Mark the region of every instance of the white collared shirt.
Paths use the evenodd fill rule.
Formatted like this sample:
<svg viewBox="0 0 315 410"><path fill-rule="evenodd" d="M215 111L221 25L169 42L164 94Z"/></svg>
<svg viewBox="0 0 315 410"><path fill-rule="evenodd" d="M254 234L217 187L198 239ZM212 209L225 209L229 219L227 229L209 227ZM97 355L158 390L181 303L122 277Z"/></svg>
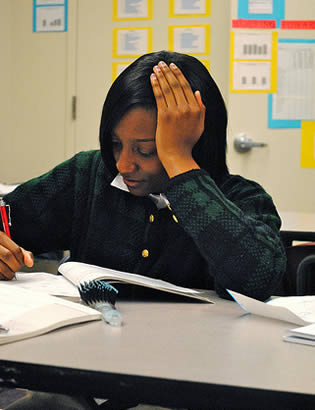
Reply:
<svg viewBox="0 0 315 410"><path fill-rule="evenodd" d="M159 193L161 194L149 194L148 197L154 202L158 209L161 209L169 206L169 202L166 197L163 193ZM117 175L111 183L111 186L120 189L124 191L129 192L127 185L123 182L123 178L119 172Z"/></svg>

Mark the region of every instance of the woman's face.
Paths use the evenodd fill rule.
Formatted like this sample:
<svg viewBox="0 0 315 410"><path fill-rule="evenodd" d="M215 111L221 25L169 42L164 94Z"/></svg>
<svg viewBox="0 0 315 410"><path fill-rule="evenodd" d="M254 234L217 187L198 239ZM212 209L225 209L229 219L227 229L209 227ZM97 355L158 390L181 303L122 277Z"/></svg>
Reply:
<svg viewBox="0 0 315 410"><path fill-rule="evenodd" d="M160 193L164 191L169 178L160 161L157 154L155 142L156 122L156 113L153 109L149 111L139 107L130 110L124 115L113 131L112 138L112 142L113 154L116 162L116 166L131 194L138 196L145 196L151 193Z"/></svg>

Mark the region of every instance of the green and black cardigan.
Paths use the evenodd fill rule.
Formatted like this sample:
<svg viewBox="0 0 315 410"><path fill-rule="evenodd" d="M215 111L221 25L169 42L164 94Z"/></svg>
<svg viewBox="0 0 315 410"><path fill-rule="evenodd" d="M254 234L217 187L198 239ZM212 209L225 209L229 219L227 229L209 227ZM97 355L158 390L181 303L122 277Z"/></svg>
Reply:
<svg viewBox="0 0 315 410"><path fill-rule="evenodd" d="M79 153L47 173L22 184L4 198L11 207L12 225L11 229L12 239L21 246L38 254L54 250L70 250L71 260L84 262L159 278L185 287L215 289L220 296L226 296L225 287L262 300L268 298L279 284L286 265L285 252L280 240L279 231L281 222L271 198L259 184L235 175L226 175L218 185L204 170L193 170L170 179L165 194L170 203L170 208L158 209L149 197L137 197L111 186L112 176L107 170L101 158L100 150Z"/></svg>

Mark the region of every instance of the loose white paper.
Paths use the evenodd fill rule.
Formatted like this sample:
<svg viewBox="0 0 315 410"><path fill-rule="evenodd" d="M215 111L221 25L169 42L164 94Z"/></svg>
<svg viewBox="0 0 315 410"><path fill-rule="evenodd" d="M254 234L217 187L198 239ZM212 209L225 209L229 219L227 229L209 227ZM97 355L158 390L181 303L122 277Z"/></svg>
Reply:
<svg viewBox="0 0 315 410"><path fill-rule="evenodd" d="M229 290L228 291L242 309L249 313L255 314L266 317L280 320L301 325L306 325L315 322L315 296L280 297L273 299L267 303L262 302L236 292Z"/></svg>
<svg viewBox="0 0 315 410"><path fill-rule="evenodd" d="M315 346L315 323L313 323L313 324L302 327L291 329L286 332L283 337L284 341L302 344L305 344Z"/></svg>

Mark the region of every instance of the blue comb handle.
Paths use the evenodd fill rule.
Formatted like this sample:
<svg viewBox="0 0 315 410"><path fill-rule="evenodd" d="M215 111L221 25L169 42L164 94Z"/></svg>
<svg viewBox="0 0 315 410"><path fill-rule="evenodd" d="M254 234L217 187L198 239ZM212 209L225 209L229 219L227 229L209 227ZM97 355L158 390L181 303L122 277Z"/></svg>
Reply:
<svg viewBox="0 0 315 410"><path fill-rule="evenodd" d="M102 313L103 319L104 321L112 326L116 327L120 327L122 324L122 316L120 312L114 307L111 304L102 302L99 302L94 305L94 308Z"/></svg>

